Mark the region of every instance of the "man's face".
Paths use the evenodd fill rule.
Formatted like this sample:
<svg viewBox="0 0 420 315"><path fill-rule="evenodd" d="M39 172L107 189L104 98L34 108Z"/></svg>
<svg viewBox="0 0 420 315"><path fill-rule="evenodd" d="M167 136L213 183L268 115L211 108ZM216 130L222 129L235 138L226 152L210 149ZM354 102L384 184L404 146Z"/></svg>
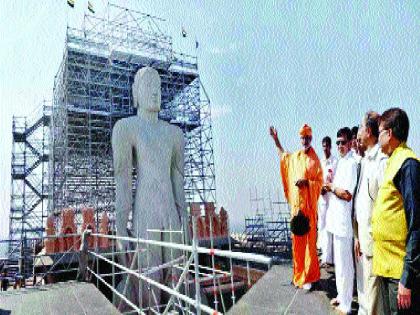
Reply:
<svg viewBox="0 0 420 315"><path fill-rule="evenodd" d="M310 145L311 147L311 143L312 137L310 136L301 136L301 142L302 146L305 150L309 149Z"/></svg>
<svg viewBox="0 0 420 315"><path fill-rule="evenodd" d="M351 140L350 142L349 140L350 145L350 149L355 150L353 151L357 152L357 135L354 135Z"/></svg>
<svg viewBox="0 0 420 315"><path fill-rule="evenodd" d="M370 136L370 132L366 125L365 121L363 121L358 131L357 142L358 147L359 151L366 151L368 143L368 140Z"/></svg>
<svg viewBox="0 0 420 315"><path fill-rule="evenodd" d="M367 147L364 147L362 144L361 139L359 134L358 132L357 143L357 154L361 155L359 156L364 156L364 155L366 151Z"/></svg>
<svg viewBox="0 0 420 315"><path fill-rule="evenodd" d="M331 146L325 142L323 142L322 145L323 151L326 157L329 157L331 154Z"/></svg>
<svg viewBox="0 0 420 315"><path fill-rule="evenodd" d="M379 127L379 136L378 141L380 146L383 153L389 156L391 155L392 151L391 146L390 148L391 130L389 129L385 129L384 125L381 123Z"/></svg>
<svg viewBox="0 0 420 315"><path fill-rule="evenodd" d="M343 157L347 154L350 149L351 143L345 136L342 136L337 138L337 143L338 151L341 157Z"/></svg>

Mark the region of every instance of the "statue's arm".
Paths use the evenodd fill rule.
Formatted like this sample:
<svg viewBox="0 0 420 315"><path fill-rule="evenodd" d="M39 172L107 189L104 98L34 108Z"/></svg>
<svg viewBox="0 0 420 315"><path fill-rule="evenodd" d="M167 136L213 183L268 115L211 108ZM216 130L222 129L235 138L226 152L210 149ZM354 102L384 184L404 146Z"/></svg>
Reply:
<svg viewBox="0 0 420 315"><path fill-rule="evenodd" d="M186 207L184 185L184 151L185 143L183 134L181 130L177 130L177 134L176 141L174 149L172 162L171 169L171 179L176 208L182 224L185 226L187 225L187 218L188 216Z"/></svg>
<svg viewBox="0 0 420 315"><path fill-rule="evenodd" d="M115 207L117 236L127 236L127 225L130 212L132 208L133 199L132 192L132 147L126 136L126 127L120 121L115 124L112 133L112 145L113 157L114 177L116 189L116 194Z"/></svg>

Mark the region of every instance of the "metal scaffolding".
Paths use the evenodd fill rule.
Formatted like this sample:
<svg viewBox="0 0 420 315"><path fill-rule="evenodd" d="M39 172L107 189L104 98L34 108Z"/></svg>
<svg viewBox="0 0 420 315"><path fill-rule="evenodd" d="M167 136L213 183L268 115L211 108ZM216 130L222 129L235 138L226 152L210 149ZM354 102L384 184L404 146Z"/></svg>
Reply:
<svg viewBox="0 0 420 315"><path fill-rule="evenodd" d="M251 196L250 201L252 206L255 210L255 214L245 218L245 231L244 229L245 244L246 248L254 252L265 254L274 258L279 257L283 257L284 258L290 256L291 250L290 214L290 211L287 203L283 201L271 201L271 194L269 194L268 201L268 206L266 206L266 199L258 196L257 189L254 197L250 191Z"/></svg>
<svg viewBox="0 0 420 315"><path fill-rule="evenodd" d="M135 110L132 105L131 87L135 73L140 67L151 66L159 72L162 83L162 108L158 118L179 126L184 131L186 143L185 154L185 184L186 198L188 202L215 202L215 178L213 158L212 135L209 99L200 93L201 86L196 57L177 53L173 50L171 37L161 32L159 25L162 19L109 4L108 20L86 14L82 30L68 27L64 56L54 84L54 98L52 116L52 150L50 174L51 196L49 210L60 209L66 207L92 206L100 210L113 211L114 185L112 171L112 154L110 141L113 126L118 119L135 114Z"/></svg>
<svg viewBox="0 0 420 315"><path fill-rule="evenodd" d="M49 137L50 115L51 106L45 101L40 108L42 112L36 115L37 119L31 119L27 117L13 117L12 128L13 140L11 166L11 199L9 221L9 239L6 243L8 247L9 259L7 263L14 272L29 273L32 267L30 257L34 243L31 241L35 238L42 237L44 230L44 225L47 214L48 185L46 173L47 174L49 155Z"/></svg>
<svg viewBox="0 0 420 315"><path fill-rule="evenodd" d="M196 57L178 53L173 49L172 38L161 31L162 19L114 5L108 3L108 13L106 19L86 14L81 29L68 27L67 31L63 58L54 80L52 107L48 107L34 124L29 124L25 118L14 118L13 126L12 181L12 199L10 217L10 240L20 241L24 237L39 237L43 233L47 214L69 207L79 210L83 206L91 206L99 211L113 212L115 198L112 161L111 138L112 128L118 119L136 114L132 104L131 87L135 73L141 67L150 66L156 69L160 75L162 84L162 107L158 118L181 127L185 136L185 189L187 202L216 202L210 102L200 80ZM43 202L48 198L48 206Z"/></svg>
<svg viewBox="0 0 420 315"><path fill-rule="evenodd" d="M42 107L42 113L34 122L26 117L13 117L12 129L13 139L11 166L11 202L9 228L9 239L15 241L24 238L41 237L44 229L44 220L47 216L46 207L46 201L48 197L47 186L47 171L49 155L48 143L49 145L48 130L50 123L50 111L51 107L45 101Z"/></svg>

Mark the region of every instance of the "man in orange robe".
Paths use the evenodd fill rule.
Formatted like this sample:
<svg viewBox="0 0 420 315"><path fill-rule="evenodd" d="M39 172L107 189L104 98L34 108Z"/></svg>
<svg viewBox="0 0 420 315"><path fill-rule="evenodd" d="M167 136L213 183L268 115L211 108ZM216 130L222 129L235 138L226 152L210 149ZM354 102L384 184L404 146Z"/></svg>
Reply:
<svg viewBox="0 0 420 315"><path fill-rule="evenodd" d="M286 199L290 207L292 217L298 213L299 209L309 218L309 223L310 229L308 233L302 236L292 235L293 271L293 281L294 285L307 290L311 289L311 283L318 281L320 277L320 271L316 245L317 237L317 203L322 186L323 180L321 165L317 155L311 146L312 136L312 128L305 123L299 131L301 142L303 148L293 154L285 152L279 141L276 129L270 126L270 133L278 150L281 159L280 166L282 181Z"/></svg>

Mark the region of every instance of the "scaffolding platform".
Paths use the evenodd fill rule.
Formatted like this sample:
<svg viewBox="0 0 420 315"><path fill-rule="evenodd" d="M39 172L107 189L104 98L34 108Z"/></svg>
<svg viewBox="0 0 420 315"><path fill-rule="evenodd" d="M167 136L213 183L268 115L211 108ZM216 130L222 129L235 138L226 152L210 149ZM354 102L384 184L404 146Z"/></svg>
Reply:
<svg viewBox="0 0 420 315"><path fill-rule="evenodd" d="M117 310L93 284L81 282L66 282L25 289L7 291L0 293L0 315L7 314L19 315L20 314L80 314L121 314Z"/></svg>

